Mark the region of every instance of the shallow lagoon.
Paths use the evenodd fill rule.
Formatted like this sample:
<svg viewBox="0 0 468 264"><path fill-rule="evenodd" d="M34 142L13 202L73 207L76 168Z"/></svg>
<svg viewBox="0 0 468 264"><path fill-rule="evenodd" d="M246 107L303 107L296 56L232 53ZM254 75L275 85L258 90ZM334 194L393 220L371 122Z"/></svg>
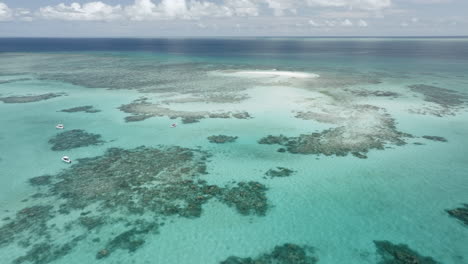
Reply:
<svg viewBox="0 0 468 264"><path fill-rule="evenodd" d="M300 263L297 257L303 250L308 254L303 263L384 263L395 258L391 250L399 251L407 261L429 257L441 263L463 263L467 262L468 226L447 212L468 203L467 126L468 70L466 40L354 40L246 39L237 40L150 40L144 51L139 41L131 40L125 45L116 40L94 40L110 42L110 51L95 43L87 48L64 46L64 40L42 40L28 46L28 40L20 40L14 51L4 39L0 43L0 65L0 98L10 98L7 103L0 103L0 181L1 234L0 255L7 263L217 263L233 258L271 261L275 251L286 257L280 263ZM53 151L49 140L74 129L101 136L99 145L80 141L68 150ZM115 192L116 199L70 196L65 179L100 197L94 182L89 181L87 163L99 168L92 177L110 177L108 181L99 181L106 192ZM141 159L110 157L111 161L100 163L109 148L132 150L140 146L151 148L150 152L137 152ZM268 177L265 173L278 167L289 168L295 172L287 177ZM207 138L216 134L237 137L233 143L213 144ZM159 151L172 157L175 145L185 150L179 159L162 158L151 151ZM286 137L280 144L258 144L267 135ZM50 174L52 181L33 187L29 179ZM113 185L116 175L125 174L129 182ZM90 106L100 112L62 110ZM74 161L71 166L60 161L62 155L69 155ZM44 214L30 209L45 205L52 207ZM126 122L126 117L145 115L140 121ZM151 201L177 207L157 209ZM183 196L176 195L178 188L193 188ZM56 123L65 123L65 131L55 130ZM423 136L446 138L447 142L431 140ZM70 201L85 202L85 206L70 206ZM122 107L137 104L131 111L121 111ZM21 225L24 216L35 221ZM61 94L56 97L37 97L45 94ZM14 236L6 229L17 226ZM182 118L191 118L197 121L184 123ZM174 177L184 179L172 186ZM296 154L298 145L307 151ZM387 252L375 246L390 246ZM129 205L130 200L144 212ZM11 98L19 98L22 102L14 103ZM42 253L34 254L39 245Z"/></svg>

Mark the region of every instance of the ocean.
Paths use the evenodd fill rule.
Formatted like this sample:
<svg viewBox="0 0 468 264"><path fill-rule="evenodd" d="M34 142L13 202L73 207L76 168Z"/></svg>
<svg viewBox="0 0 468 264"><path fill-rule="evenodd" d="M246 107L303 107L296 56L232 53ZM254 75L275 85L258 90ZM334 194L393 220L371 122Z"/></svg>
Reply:
<svg viewBox="0 0 468 264"><path fill-rule="evenodd" d="M468 38L270 38L77 39L0 38L0 261L5 264L92 263L236 264L259 263L335 264L392 263L468 263ZM70 158L71 164L61 160L64 155Z"/></svg>

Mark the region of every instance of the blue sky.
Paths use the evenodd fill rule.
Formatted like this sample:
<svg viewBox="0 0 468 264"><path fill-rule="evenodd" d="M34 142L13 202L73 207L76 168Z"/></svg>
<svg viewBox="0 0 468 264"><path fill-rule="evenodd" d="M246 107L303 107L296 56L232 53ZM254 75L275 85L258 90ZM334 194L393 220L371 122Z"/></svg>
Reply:
<svg viewBox="0 0 468 264"><path fill-rule="evenodd" d="M16 36L27 37L152 37L175 36L415 36L468 35L468 0L462 0L104 0L98 1L74 0L0 0L0 37Z"/></svg>

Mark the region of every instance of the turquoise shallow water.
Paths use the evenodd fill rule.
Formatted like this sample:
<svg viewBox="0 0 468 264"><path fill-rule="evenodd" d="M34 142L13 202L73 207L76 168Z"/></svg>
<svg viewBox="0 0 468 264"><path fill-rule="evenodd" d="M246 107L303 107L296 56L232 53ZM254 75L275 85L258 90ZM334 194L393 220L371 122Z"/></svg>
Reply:
<svg viewBox="0 0 468 264"><path fill-rule="evenodd" d="M265 51L241 49L259 44L246 39L239 49L222 54L223 46L212 42L213 52L186 47L187 43L175 43L172 50L102 50L24 51L0 53L0 98L58 93L66 93L54 98L25 103L0 102L0 230L0 259L6 263L219 263L230 256L257 257L286 242L313 248L319 263L384 263L373 241L387 240L394 244L405 244L423 256L429 256L441 263L468 263L468 227L445 211L468 203L468 111L468 65L465 50L451 49L454 44L448 40L408 40L408 46L417 48L411 56L400 55L401 39L390 55L391 45L380 40L347 40L360 49L350 49L344 45L330 47L321 40L295 40L269 39ZM206 161L207 173L199 176L209 184L232 187L235 183L253 181L264 185L268 208L264 214L243 214L219 199L211 199L202 205L202 213L195 218L176 215L132 214L118 206L109 211L101 210L97 201L84 209L71 208L69 213L59 213L58 206L69 198L63 193L57 193L29 185L28 180L36 176L57 174L75 168L60 161L60 156L69 155L78 166L82 159L101 156L110 148L132 149L143 145L150 147L177 146L205 151L210 155ZM287 146L258 144L258 140L269 135L284 135L291 138L341 127L345 131L324 141L324 147L344 149L345 156L308 153L277 152L278 148ZM103 143L53 152L48 141L59 133L54 127L58 123L65 123L65 132L78 128L102 136ZM96 252L112 246L106 243L121 233L136 227L129 223L136 219L163 224L156 231L146 231L137 238L143 242L134 250L120 246L103 258L96 258ZM44 227L50 236L37 234L32 223L14 226L23 237L6 232L9 223L18 219L17 212L38 205L55 205L53 216L47 217ZM108 220L97 228L88 231L75 222L85 211ZM32 254L30 250L40 243L57 246L69 243L75 237L81 238L66 251L42 250L43 254ZM356 150L368 158L361 159L351 155L352 150L375 140L384 142L384 149ZM117 108L145 96L147 108L125 113ZM264 172L277 167L285 167L296 171L289 177L266 177ZM248 112L251 118L208 118L209 114L222 112ZM207 137L220 134L239 137L232 143L216 144L208 142ZM101 111L68 113L59 110L90 104ZM413 135L403 138L405 145L393 143L394 130ZM125 117L144 114L156 116L137 122L125 122ZM300 112L325 113L325 117L297 118ZM296 72L321 75L317 78L287 77ZM182 117L197 116L199 122L184 125ZM424 135L444 137L448 142L427 140ZM36 192L50 194L45 198L29 197ZM130 171L127 177L137 177L142 171ZM73 170L73 177L80 180L80 170ZM311 45L322 47L312 52L307 48ZM131 190L115 188L116 193ZM395 94L376 94L376 90ZM149 158L144 163L160 162ZM387 120L395 121L394 127Z"/></svg>

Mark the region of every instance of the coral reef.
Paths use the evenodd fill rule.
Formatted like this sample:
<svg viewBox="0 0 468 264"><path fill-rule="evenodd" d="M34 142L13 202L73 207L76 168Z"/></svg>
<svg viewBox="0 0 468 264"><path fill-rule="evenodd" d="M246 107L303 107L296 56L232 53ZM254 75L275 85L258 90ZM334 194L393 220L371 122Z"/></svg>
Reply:
<svg viewBox="0 0 468 264"><path fill-rule="evenodd" d="M218 135L212 135L214 136L209 136L207 139L212 143L217 143L219 144L224 143L228 143L235 142L236 141L238 137L236 136Z"/></svg>
<svg viewBox="0 0 468 264"><path fill-rule="evenodd" d="M378 264L441 264L430 257L422 256L418 253L408 247L407 245L401 244L396 245L388 241L373 241L377 249L377 253L381 256L382 260Z"/></svg>
<svg viewBox="0 0 468 264"><path fill-rule="evenodd" d="M40 101L47 100L65 95L64 93L48 93L46 94L36 95L18 96L0 97L0 101L4 102L5 103L27 103L36 102Z"/></svg>
<svg viewBox="0 0 468 264"><path fill-rule="evenodd" d="M443 137L437 136L430 136L424 135L426 136L421 136L424 138L428 140L443 142L447 142L447 139Z"/></svg>
<svg viewBox="0 0 468 264"><path fill-rule="evenodd" d="M220 264L313 264L318 262L318 258L311 256L314 252L313 248L307 247L302 247L298 245L289 243L286 243L280 246L276 246L270 253L266 253L259 256L255 258L248 257L244 258L233 256L230 257L225 260L220 262Z"/></svg>
<svg viewBox="0 0 468 264"><path fill-rule="evenodd" d="M452 209L446 210L446 211L450 216L455 218L462 222L463 223L468 227L468 204L464 204L463 207Z"/></svg>
<svg viewBox="0 0 468 264"><path fill-rule="evenodd" d="M407 86L410 90L423 96L423 100L433 104L419 109L412 109L411 112L419 114L428 114L436 116L441 117L449 115L455 115L457 111L465 107L468 100L468 96L465 95L458 92L447 89L429 85L421 84Z"/></svg>
<svg viewBox="0 0 468 264"><path fill-rule="evenodd" d="M369 150L376 149L383 150L387 144L391 144L399 146L406 144L405 138L411 138L412 135L398 131L396 127L396 121L382 108L370 105L358 105L346 103L342 105L337 105L333 104L325 107L325 103L319 104L314 102L315 111L298 112L295 117L307 120L314 120L322 123L333 124L338 126L309 134L304 134L293 137L287 137L283 135L275 136L270 135L259 140L259 144L276 144L284 146L286 150L292 153L307 154L321 154L328 155L345 156L351 153L355 157L363 159L367 158L366 154Z"/></svg>
<svg viewBox="0 0 468 264"><path fill-rule="evenodd" d="M293 174L296 171L283 167L278 167L275 169L271 169L266 172L265 175L272 177L287 177Z"/></svg>
<svg viewBox="0 0 468 264"><path fill-rule="evenodd" d="M172 119L181 118L183 123L187 124L190 123L194 123L198 122L202 119L207 118L226 118L247 119L252 117L246 112L221 112L199 111L188 111L172 110L172 109L148 102L146 98L136 100L129 104L121 105L118 109L126 113L132 114L124 119L126 122L130 122L141 121L153 117L161 117L166 116Z"/></svg>
<svg viewBox="0 0 468 264"><path fill-rule="evenodd" d="M124 250L132 252L143 246L148 234L156 234L162 225L161 220L170 217L196 218L202 215L204 204L211 199L216 199L235 209L242 215L265 215L269 207L266 195L266 187L258 182L241 182L234 186L224 186L210 185L200 177L207 174L206 163L211 154L200 150L177 147L165 147L151 148L142 146L134 149L109 148L102 156L81 159L56 175L46 175L33 178L28 182L39 191L31 196L37 205L20 210L15 216L6 218L0 227L0 248L15 243L25 249L22 256L18 256L14 263L29 262L35 264L46 264L68 254L81 241L86 239L94 241L98 247L95 257L100 260L107 257L117 250ZM122 226L122 230L112 238L104 241L99 237L91 237L116 226Z"/></svg>
<svg viewBox="0 0 468 264"><path fill-rule="evenodd" d="M101 135L89 133L83 130L79 129L75 129L68 131L62 132L58 134L49 140L49 144L53 144L52 145L51 149L55 151L69 150L70 149L89 146L92 145L97 145L105 142L101 140Z"/></svg>
<svg viewBox="0 0 468 264"><path fill-rule="evenodd" d="M283 135L275 136L270 135L259 140L258 144L276 144L284 146L289 153L300 154L319 154L328 155L345 156L351 153L360 158L365 158L365 153L372 149L376 149L383 150L386 143L398 145L405 145L404 137L411 137L411 135L397 131L393 119L387 118L381 123L385 126L374 130L356 131L344 126L323 130L325 131L308 134L303 134L296 137L287 137Z"/></svg>
<svg viewBox="0 0 468 264"><path fill-rule="evenodd" d="M19 211L13 219L4 225L0 227L0 247L4 246L15 240L19 243L24 245L28 245L31 243L28 234L24 234L24 231L27 230L29 234L32 234L38 237L43 237L47 236L47 222L53 215L52 211L53 207L49 205L35 205L37 206L28 207L23 209Z"/></svg>
<svg viewBox="0 0 468 264"><path fill-rule="evenodd" d="M82 106L76 107L60 110L60 112L64 112L71 113L78 112L95 113L99 112L102 110L95 109L94 106L88 105L86 106Z"/></svg>
<svg viewBox="0 0 468 264"><path fill-rule="evenodd" d="M157 224L153 223L144 223L142 222L137 225L138 227L133 228L118 235L111 240L107 243L105 248L100 250L96 255L96 258L99 259L109 256L112 252L118 249L128 250L130 252L134 252L145 243L144 236L153 231L157 228Z"/></svg>
<svg viewBox="0 0 468 264"><path fill-rule="evenodd" d="M374 96L377 97L393 97L393 98L401 96L398 93L389 91L384 91L376 90L378 91L360 90L350 90L351 93L357 96L364 97Z"/></svg>
<svg viewBox="0 0 468 264"><path fill-rule="evenodd" d="M227 204L236 208L238 212L244 215L254 214L259 215L265 215L268 207L267 199L265 193L267 189L265 186L257 182L251 182L240 182L237 186L225 191L221 199L223 201Z"/></svg>

